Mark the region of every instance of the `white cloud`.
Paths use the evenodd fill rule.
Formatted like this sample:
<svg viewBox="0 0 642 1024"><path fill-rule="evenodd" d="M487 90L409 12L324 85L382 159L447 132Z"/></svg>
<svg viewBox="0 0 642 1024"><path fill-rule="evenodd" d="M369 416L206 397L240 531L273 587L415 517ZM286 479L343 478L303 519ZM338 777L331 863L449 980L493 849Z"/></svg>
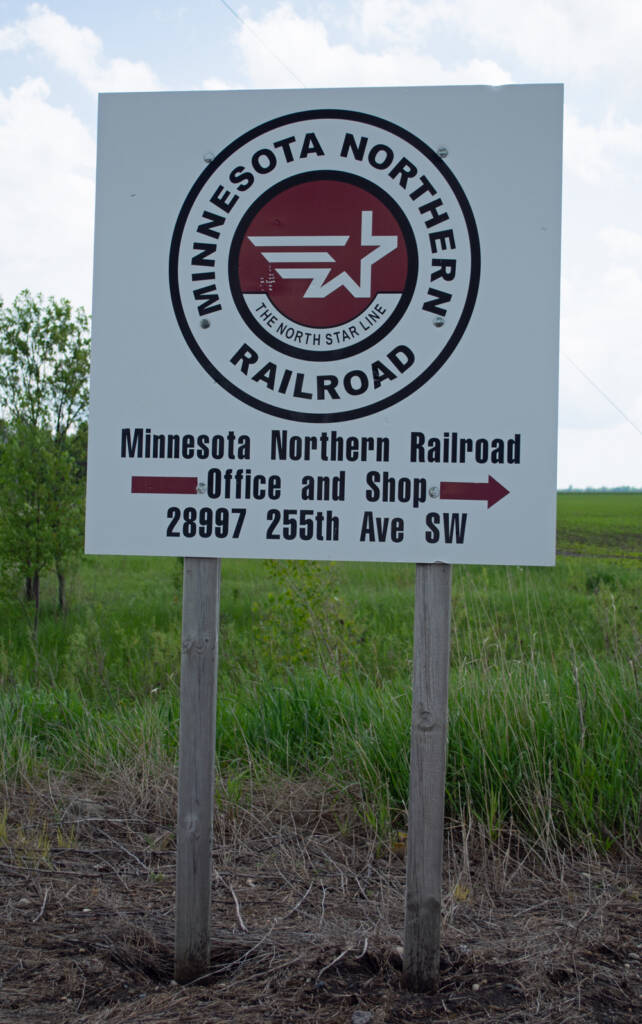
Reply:
<svg viewBox="0 0 642 1024"><path fill-rule="evenodd" d="M573 111L567 111L564 148L567 177L565 188L564 264L566 269L562 292L560 391L560 484L572 482L575 486L642 482L638 469L642 464L642 438L625 418L642 427L642 389L640 385L640 323L642 319L642 237L637 196L639 158L642 153L642 125L611 113L593 124L582 121ZM610 458L611 447L617 457Z"/></svg>
<svg viewBox="0 0 642 1024"><path fill-rule="evenodd" d="M613 174L623 159L642 155L642 124L636 124L624 119L616 119L613 114L608 114L600 123L592 124L580 121L574 113L567 110L565 121L564 152L566 168L577 175L589 184L596 185L601 184L606 177Z"/></svg>
<svg viewBox="0 0 642 1024"><path fill-rule="evenodd" d="M604 243L609 259L614 262L629 261L635 261L642 274L642 234L632 230L614 227L607 227L600 232L600 240Z"/></svg>
<svg viewBox="0 0 642 1024"><path fill-rule="evenodd" d="M480 38L510 48L531 66L563 76L573 73L582 76L604 69L630 70L639 75L640 67L639 55L642 38L642 7L637 0L610 0L607 6L603 0L521 0L517 4L508 0L484 0L483 4L473 0L461 0L457 5L462 25L467 26Z"/></svg>
<svg viewBox="0 0 642 1024"><path fill-rule="evenodd" d="M544 75L565 78L570 74L582 77L608 69L640 76L642 39L642 6L638 0L610 0L607 6L602 0L455 0L355 0L353 8L361 30L368 39L403 42L426 40L430 31L440 26L457 29L462 35L477 44L500 48L535 69L538 77Z"/></svg>
<svg viewBox="0 0 642 1024"><path fill-rule="evenodd" d="M391 42L403 40L406 44L411 41L419 42L426 39L426 33L441 22L445 23L453 19L452 5L446 0L418 3L411 0L354 0L353 5L355 28L366 40Z"/></svg>
<svg viewBox="0 0 642 1024"><path fill-rule="evenodd" d="M560 429L558 460L558 486L563 487L614 487L624 485L642 487L642 439L628 423L621 421L609 428L589 429Z"/></svg>
<svg viewBox="0 0 642 1024"><path fill-rule="evenodd" d="M597 234L596 240L605 254L603 262L564 282L564 311L561 323L561 349L568 359L561 359L560 397L560 422L562 427L577 428L603 427L613 428L625 420L621 413L642 427L642 389L640 385L640 314L642 310L642 236L624 229L608 228Z"/></svg>
<svg viewBox="0 0 642 1024"><path fill-rule="evenodd" d="M21 288L69 297L74 303L89 306L91 294L91 257L94 202L95 141L93 133L70 108L52 102L50 84L41 76L27 79L7 93L0 93L0 150L3 154L0 170L0 222L3 226L3 243L0 253L0 279L3 299L8 302ZM65 17L40 4L29 5L26 17L0 29L0 51L35 53L41 64L44 56L90 92L158 89L158 80L145 62L105 57L101 39L90 29L72 25Z"/></svg>
<svg viewBox="0 0 642 1024"><path fill-rule="evenodd" d="M211 77L205 80L204 80L201 87L205 90L228 90L235 87L220 78L216 77Z"/></svg>
<svg viewBox="0 0 642 1024"><path fill-rule="evenodd" d="M90 296L95 142L90 132L70 110L53 106L49 101L49 87L42 78L28 80L7 95L0 92L0 150L4 155L0 168L0 222L4 226L0 253L0 277L3 299L8 302L22 288L69 297L76 304L88 304Z"/></svg>
<svg viewBox="0 0 642 1024"><path fill-rule="evenodd" d="M146 63L129 61L121 58L105 59L101 40L90 28L73 26L67 19L41 4L31 4L26 18L0 30L0 50L16 51L33 47L48 56L59 69L73 76L89 91L132 91L156 89L160 86L156 76Z"/></svg>
<svg viewBox="0 0 642 1024"><path fill-rule="evenodd" d="M319 19L302 17L287 4L281 4L259 20L246 19L239 33L239 41L252 85L260 87L292 87L298 81L309 87L438 84L477 84L500 85L510 81L510 75L494 61L475 59L448 68L430 54L417 52L414 46L384 47L380 52L359 50L351 43L331 43L324 23Z"/></svg>

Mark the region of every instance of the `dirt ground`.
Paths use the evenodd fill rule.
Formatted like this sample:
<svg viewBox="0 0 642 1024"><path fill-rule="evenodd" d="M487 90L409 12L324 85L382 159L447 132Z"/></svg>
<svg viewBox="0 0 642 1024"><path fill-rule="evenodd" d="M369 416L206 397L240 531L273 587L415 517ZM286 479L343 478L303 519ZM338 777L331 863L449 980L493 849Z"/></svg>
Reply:
<svg viewBox="0 0 642 1024"><path fill-rule="evenodd" d="M412 994L401 986L404 876L404 839L383 845L348 828L346 813L313 784L275 788L253 797L251 810L225 809L217 811L213 870L211 967L206 977L186 987L173 983L174 859L173 796L157 788L152 796L124 782L95 793L69 783L26 788L6 796L6 818L0 818L0 1023L183 1024L290 1024L310 1022L352 1024L410 1024L414 1022L633 1022L642 1020L641 864L630 859L597 860L523 849L508 835L495 845L455 826L446 829L440 990L433 994Z"/></svg>

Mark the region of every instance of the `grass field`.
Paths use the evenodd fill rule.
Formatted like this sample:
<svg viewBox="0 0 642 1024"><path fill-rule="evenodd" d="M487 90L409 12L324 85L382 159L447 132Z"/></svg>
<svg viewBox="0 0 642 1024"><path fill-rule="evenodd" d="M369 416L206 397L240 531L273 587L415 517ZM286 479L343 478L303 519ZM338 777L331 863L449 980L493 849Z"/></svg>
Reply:
<svg viewBox="0 0 642 1024"><path fill-rule="evenodd" d="M642 494L564 494L559 497L558 549L562 553L556 568L457 567L454 572L447 814L458 821L476 820L493 837L509 826L528 839L565 846L608 849L636 847L639 833L640 758L639 617ZM223 564L217 746L220 776L227 795L244 801L252 785L270 778L319 779L365 826L379 833L403 827L407 791L414 566L403 565L229 562ZM54 590L45 596L37 642L33 640L28 607L5 597L0 624L0 771L6 781L49 773L147 778L173 770L177 751L181 568L178 559L85 558L71 586L69 613L56 615Z"/></svg>
<svg viewBox="0 0 642 1024"><path fill-rule="evenodd" d="M642 493L561 493L558 497L558 519L557 548L559 554L597 554L607 556L642 557Z"/></svg>

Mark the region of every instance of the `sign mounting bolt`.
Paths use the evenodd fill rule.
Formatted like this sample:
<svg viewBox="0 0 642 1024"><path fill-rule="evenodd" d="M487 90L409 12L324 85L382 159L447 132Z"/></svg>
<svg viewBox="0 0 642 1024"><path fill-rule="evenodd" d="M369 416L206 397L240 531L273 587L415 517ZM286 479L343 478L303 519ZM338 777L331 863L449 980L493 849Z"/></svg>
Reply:
<svg viewBox="0 0 642 1024"><path fill-rule="evenodd" d="M206 152L203 157L204 161L207 163L213 162L214 156L211 152Z"/></svg>
<svg viewBox="0 0 642 1024"><path fill-rule="evenodd" d="M210 324L210 320L206 318L202 318L200 321L200 327L204 329L209 328Z"/></svg>
<svg viewBox="0 0 642 1024"><path fill-rule="evenodd" d="M434 326L438 327L439 328L443 326L445 322L443 318L439 317L436 317L433 321Z"/></svg>
<svg viewBox="0 0 642 1024"><path fill-rule="evenodd" d="M437 486L433 486L429 488L429 496L432 498L439 498L440 494L440 488Z"/></svg>
<svg viewBox="0 0 642 1024"><path fill-rule="evenodd" d="M437 154L440 158L445 159L448 155L448 148L444 146L441 146L437 148Z"/></svg>

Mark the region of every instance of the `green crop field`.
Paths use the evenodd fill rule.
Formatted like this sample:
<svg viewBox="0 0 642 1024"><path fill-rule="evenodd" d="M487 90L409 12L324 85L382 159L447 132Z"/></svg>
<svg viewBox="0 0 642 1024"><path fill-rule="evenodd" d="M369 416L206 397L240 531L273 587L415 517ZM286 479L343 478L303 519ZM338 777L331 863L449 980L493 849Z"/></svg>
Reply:
<svg viewBox="0 0 642 1024"><path fill-rule="evenodd" d="M557 546L559 554L596 554L608 556L642 557L642 493L578 493L562 493L558 498L558 527Z"/></svg>
<svg viewBox="0 0 642 1024"><path fill-rule="evenodd" d="M478 822L493 836L509 826L528 839L598 849L632 848L638 841L640 777L640 554L641 494L564 494L559 497L558 563L555 568L456 567L453 588L447 814L456 820ZM223 563L217 745L220 786L241 801L261 781L284 777L321 780L328 792L353 808L354 819L377 831L403 827L408 771L414 566L229 561ZM33 638L29 608L13 594L3 595L0 622L0 755L5 783L50 772L105 779L124 773L141 778L175 771L180 663L181 566L178 559L92 558L83 559L70 589L70 609L64 617L57 615L53 580L45 593L38 636Z"/></svg>

